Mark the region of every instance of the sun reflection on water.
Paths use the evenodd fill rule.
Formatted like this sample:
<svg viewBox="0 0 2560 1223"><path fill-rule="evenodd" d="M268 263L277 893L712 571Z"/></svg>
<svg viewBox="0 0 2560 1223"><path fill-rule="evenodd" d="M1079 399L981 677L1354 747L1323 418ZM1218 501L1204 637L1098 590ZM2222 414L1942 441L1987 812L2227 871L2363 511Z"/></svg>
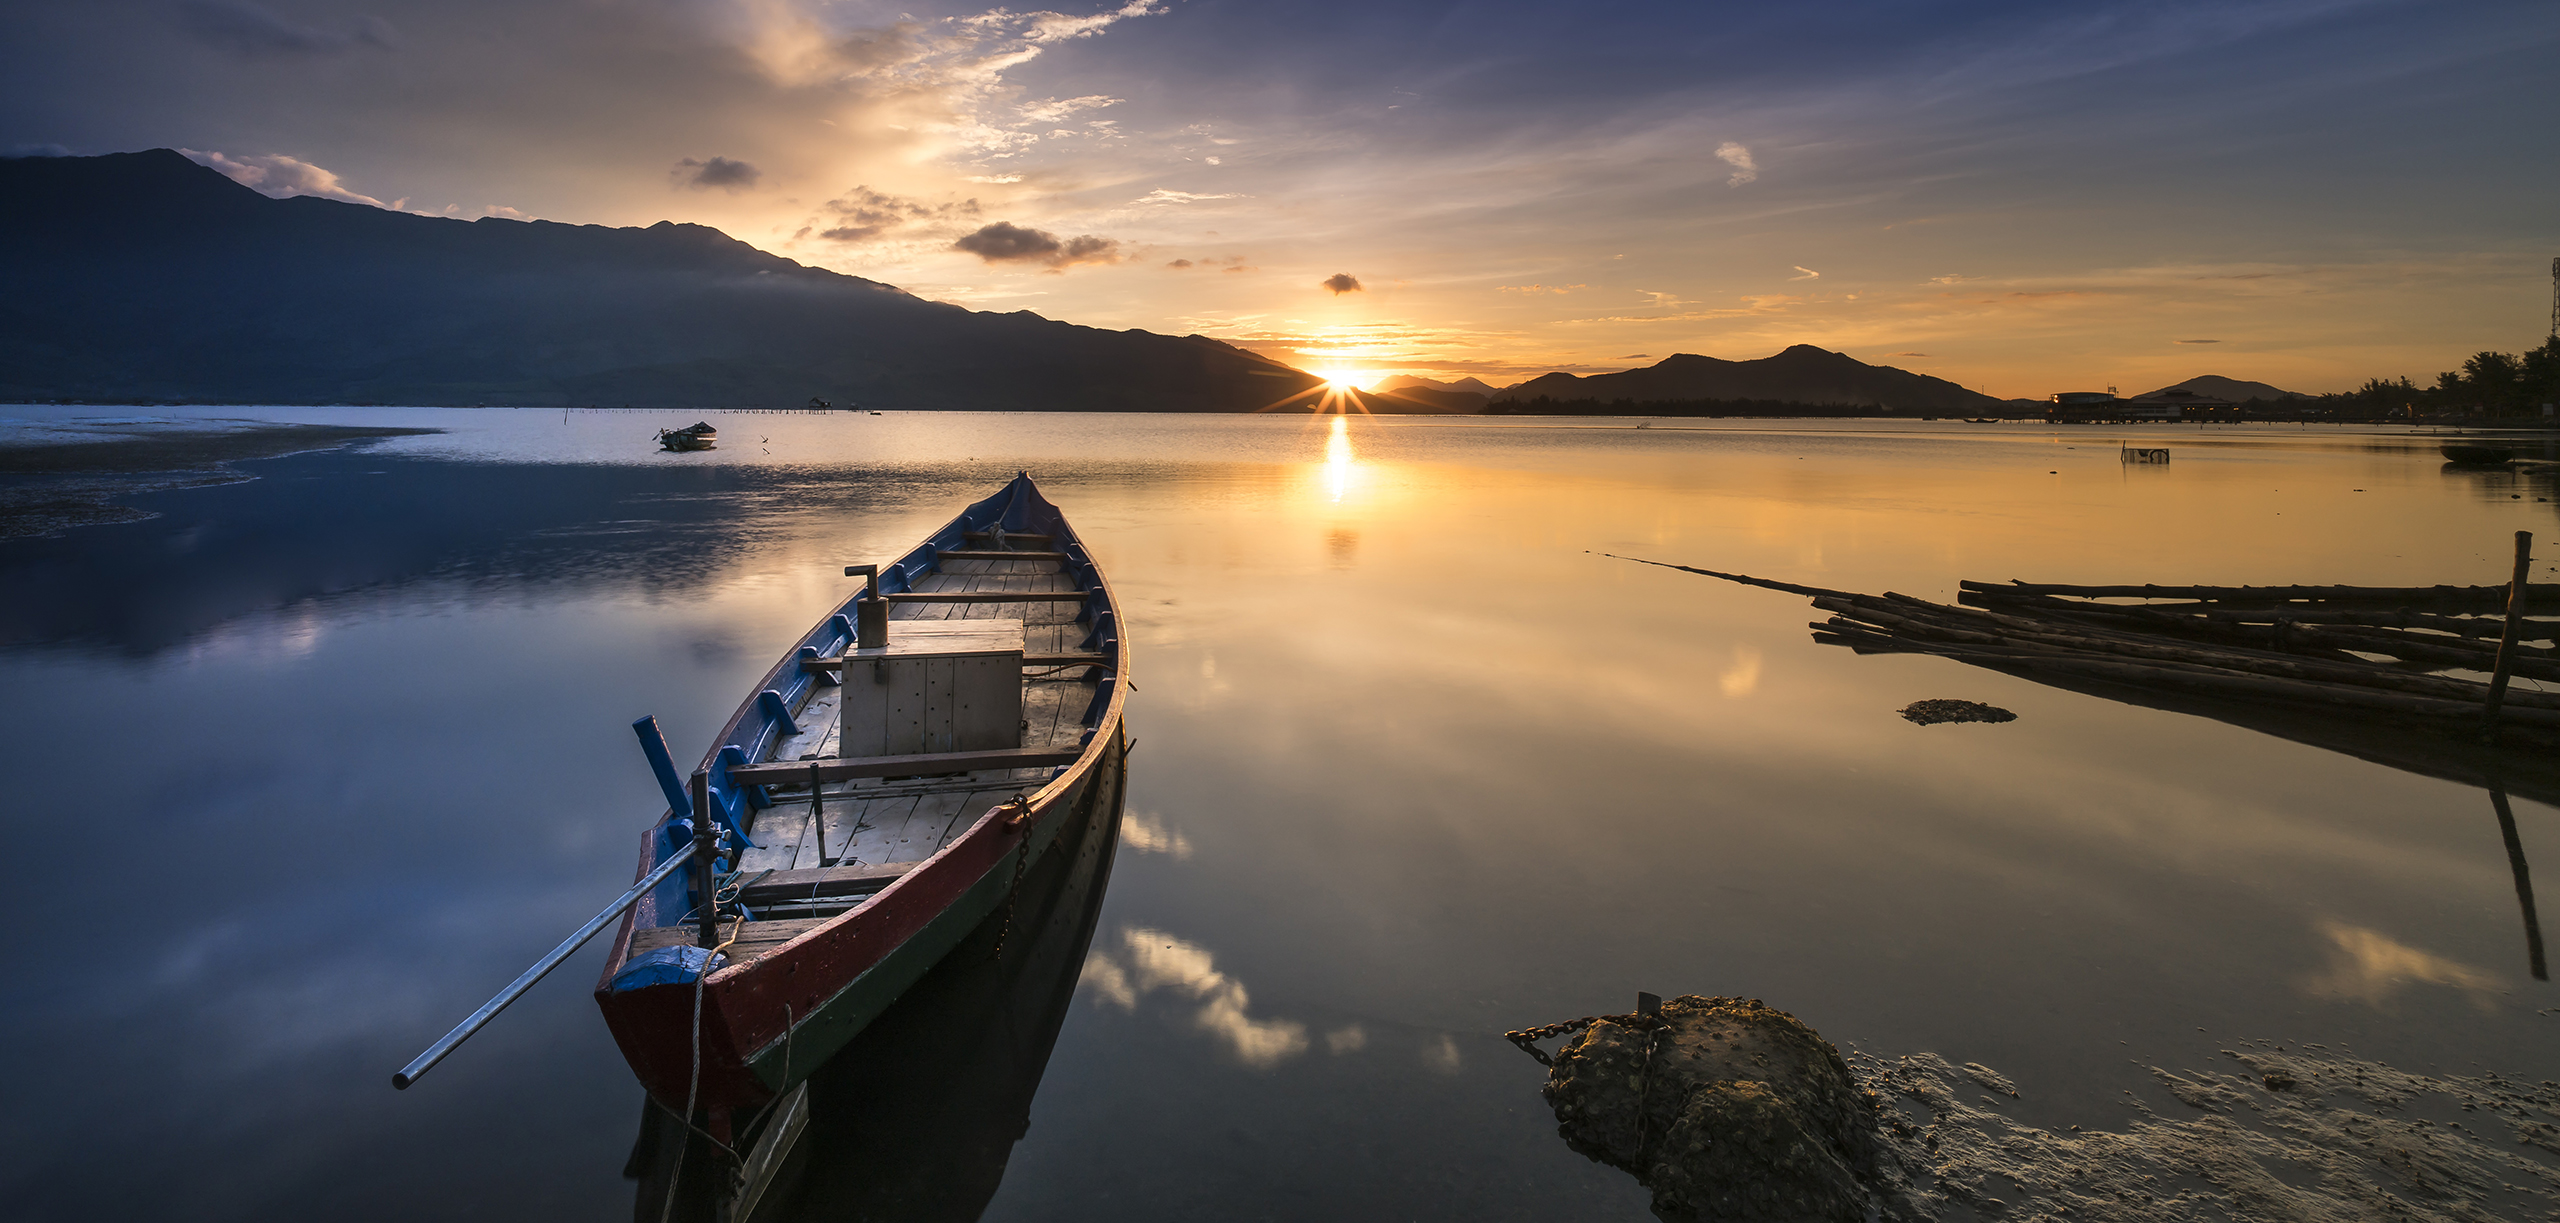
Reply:
<svg viewBox="0 0 2560 1223"><path fill-rule="evenodd" d="M1333 502L1341 501L1349 482L1354 456L1347 430L1347 417L1337 415L1332 418L1326 449L1327 476Z"/></svg>

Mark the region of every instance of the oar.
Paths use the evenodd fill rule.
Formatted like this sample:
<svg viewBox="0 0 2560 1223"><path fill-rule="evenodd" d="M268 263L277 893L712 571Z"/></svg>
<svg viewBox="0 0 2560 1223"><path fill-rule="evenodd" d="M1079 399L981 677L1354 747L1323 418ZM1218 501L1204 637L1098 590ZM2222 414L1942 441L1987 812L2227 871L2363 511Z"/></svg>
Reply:
<svg viewBox="0 0 2560 1223"><path fill-rule="evenodd" d="M392 1077L394 1088L405 1089L415 1081L621 914L670 873L691 861L692 854L674 853L608 907L604 909Z"/></svg>

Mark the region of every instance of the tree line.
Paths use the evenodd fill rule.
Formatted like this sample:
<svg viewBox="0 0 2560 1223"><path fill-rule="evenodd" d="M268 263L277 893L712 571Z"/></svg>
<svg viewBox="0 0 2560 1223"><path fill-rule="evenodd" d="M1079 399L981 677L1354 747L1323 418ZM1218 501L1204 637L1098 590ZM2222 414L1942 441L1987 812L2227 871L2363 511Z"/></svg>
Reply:
<svg viewBox="0 0 2560 1223"><path fill-rule="evenodd" d="M2433 385L2419 385L2406 376L2396 379L2372 378L2355 391L2319 397L2324 404L2375 412L2462 413L2478 409L2497 415L2539 415L2542 404L2560 404L2560 336L2554 336L2538 347L2522 354L2482 351L2464 360L2460 369L2438 373Z"/></svg>

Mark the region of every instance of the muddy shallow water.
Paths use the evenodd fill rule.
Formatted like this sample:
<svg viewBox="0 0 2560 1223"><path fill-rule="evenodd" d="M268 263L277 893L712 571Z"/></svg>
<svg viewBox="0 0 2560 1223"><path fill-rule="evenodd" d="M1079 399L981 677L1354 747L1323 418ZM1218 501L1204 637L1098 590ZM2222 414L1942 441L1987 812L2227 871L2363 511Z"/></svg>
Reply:
<svg viewBox="0 0 2560 1223"><path fill-rule="evenodd" d="M255 481L137 494L149 518L0 543L0 721L24 772L5 829L73 864L26 906L77 932L77 952L8 976L0 1035L22 1052L0 1181L35 1216L623 1218L640 1098L589 1001L592 948L410 1093L392 1093L387 1074L628 881L630 838L657 810L627 723L655 713L681 751L696 750L777 650L845 590L842 564L888 557L1020 467L1029 469L1085 536L1119 596L1136 653L1127 816L1088 954L1017 1143L962 1143L951 1176L995 1180L985 1217L1647 1219L1642 1188L1566 1149L1507 1030L1630 1006L1635 990L1765 998L1861 1056L1989 1066L2019 1090L2000 1115L2057 1134L2201 1114L2152 1070L2197 1076L2252 1040L2426 1074L2560 1079L2560 993L2529 975L2514 872L2487 794L2203 719L2064 691L1930 657L1862 657L1811 642L1805 599L1594 556L1609 551L1823 586L1952 600L1958 579L2192 583L2498 583L2515 529L2560 542L2545 468L2449 469L2423 436L2298 428L1570 422L1265 418L714 414L721 450L660 455L648 439L684 414L232 408L207 415L446 431L235 465ZM2560 862L2560 815L2517 799L2517 840L2529 863ZM1923 699L1984 702L2016 721L1916 726L1899 712ZM2167 465L2120 463L2119 442L2172 448Z"/></svg>

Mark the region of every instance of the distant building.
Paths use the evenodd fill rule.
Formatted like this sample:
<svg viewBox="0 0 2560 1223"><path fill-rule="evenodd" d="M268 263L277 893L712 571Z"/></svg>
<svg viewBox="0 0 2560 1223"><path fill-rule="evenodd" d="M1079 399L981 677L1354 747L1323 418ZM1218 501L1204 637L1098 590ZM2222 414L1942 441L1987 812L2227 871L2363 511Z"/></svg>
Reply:
<svg viewBox="0 0 2560 1223"><path fill-rule="evenodd" d="M2233 411L2240 406L2234 401L2180 389L2172 389L2126 401L2126 419L2175 419L2192 418Z"/></svg>

